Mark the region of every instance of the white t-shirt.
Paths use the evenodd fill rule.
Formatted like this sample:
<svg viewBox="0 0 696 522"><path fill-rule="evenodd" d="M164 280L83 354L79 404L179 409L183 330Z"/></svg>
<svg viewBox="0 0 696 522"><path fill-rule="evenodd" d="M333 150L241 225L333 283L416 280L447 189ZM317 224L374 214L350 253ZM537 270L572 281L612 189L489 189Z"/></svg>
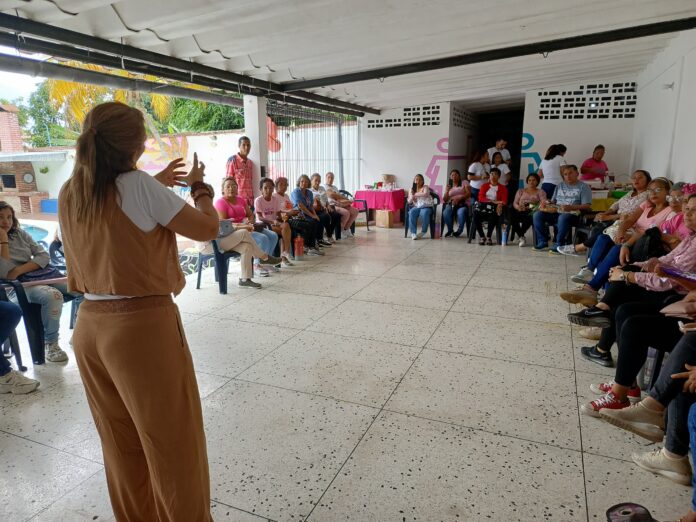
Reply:
<svg viewBox="0 0 696 522"><path fill-rule="evenodd" d="M560 171L561 165L566 165L566 161L564 157L559 155L550 160L543 159L539 168L543 173L542 183L560 184L563 180Z"/></svg>
<svg viewBox="0 0 696 522"><path fill-rule="evenodd" d="M492 184L487 191L486 194L486 198L490 201L497 201L498 185L494 186Z"/></svg>
<svg viewBox="0 0 696 522"><path fill-rule="evenodd" d="M484 165L479 162L475 162L470 165L468 169L468 173L473 175L480 176L484 176L488 173L489 169L485 167L489 164ZM471 188L478 189L488 180L484 179L480 179L478 180L471 180L469 181Z"/></svg>
<svg viewBox="0 0 696 522"><path fill-rule="evenodd" d="M511 156L507 148L502 149L498 150L495 146L488 149L489 161L492 162L493 160L493 156L495 152L500 152L502 156L503 162L507 161L511 159Z"/></svg>
<svg viewBox="0 0 696 522"><path fill-rule="evenodd" d="M503 185L507 185L510 178L510 168L505 163L501 163L499 166L491 165L491 169L496 167L500 172L499 183Z"/></svg>
<svg viewBox="0 0 696 522"><path fill-rule="evenodd" d="M158 224L165 226L180 212L187 202L144 171L132 171L118 176L116 180L116 184L120 197L120 208L133 223L144 232L151 232ZM128 296L103 295L87 293L84 298L91 300L120 299Z"/></svg>

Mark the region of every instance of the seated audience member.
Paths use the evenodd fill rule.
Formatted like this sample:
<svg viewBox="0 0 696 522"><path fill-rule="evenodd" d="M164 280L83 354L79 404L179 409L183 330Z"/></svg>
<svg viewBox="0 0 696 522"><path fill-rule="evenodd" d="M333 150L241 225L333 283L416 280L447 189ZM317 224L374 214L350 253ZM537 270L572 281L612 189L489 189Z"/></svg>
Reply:
<svg viewBox="0 0 696 522"><path fill-rule="evenodd" d="M319 217L324 229L326 236L325 241L330 244L334 242L333 236L335 231L335 239L340 241L340 216L329 203L327 194L325 190L321 185L321 177L318 173L314 173L310 179L310 189L313 195L313 201L314 209Z"/></svg>
<svg viewBox="0 0 696 522"><path fill-rule="evenodd" d="M298 178L297 188L294 189L290 196L294 209L298 210L304 219L314 222L316 235L316 242L318 246L323 246L330 247L331 243L323 239L323 232L329 225L326 220L330 221L330 217L325 214L321 217L315 210L314 197L310 187L310 177L304 174Z"/></svg>
<svg viewBox="0 0 696 522"><path fill-rule="evenodd" d="M281 218L281 212L284 202L274 194L275 185L273 180L269 178L263 178L260 183L260 187L262 195L256 198L254 205L255 210L258 221L270 227L273 232L282 237L282 244L281 259L284 264L288 266L292 266L291 241L292 232L289 224Z"/></svg>
<svg viewBox="0 0 696 522"><path fill-rule="evenodd" d="M664 246L667 252L673 250L683 240L689 236L691 232L684 222L683 205L687 197L683 191L685 184L680 182L673 185L668 198L669 204L672 211L671 217L663 222L660 226L661 238Z"/></svg>
<svg viewBox="0 0 696 522"><path fill-rule="evenodd" d="M326 181L323 187L326 191L328 198L328 202L340 216L341 236L347 238L354 237L351 228L358 216L359 212L357 208L353 207L351 200L340 193L338 188L334 184L334 176L333 172L327 172L325 177Z"/></svg>
<svg viewBox="0 0 696 522"><path fill-rule="evenodd" d="M31 392L40 386L39 381L32 379L26 377L19 372L11 369L10 362L0 352L0 394L26 394ZM22 316L21 309L13 303L0 301L0 344L6 340L12 333L18 324Z"/></svg>
<svg viewBox="0 0 696 522"><path fill-rule="evenodd" d="M568 255L574 255L585 254L589 249L593 247L596 241L601 235L606 228L624 216L628 216L638 208L642 203L646 201L648 195L647 188L652 179L649 173L643 170L636 170L631 177L633 189L617 201L613 203L607 211L599 213L595 215L592 228L589 237L582 242L576 245L569 245L559 248L560 253Z"/></svg>
<svg viewBox="0 0 696 522"><path fill-rule="evenodd" d="M50 259L49 255L28 233L21 229L12 206L0 200L0 278L7 279L15 279L36 270L46 268L49 264ZM50 362L64 362L68 360L68 355L61 348L59 344L59 330L64 300L63 296L68 293L66 283L46 285L41 284L25 288L26 295L29 302L39 304L41 308L41 317L44 329L45 351L45 358ZM16 302L15 292L9 291L10 298Z"/></svg>
<svg viewBox="0 0 696 522"><path fill-rule="evenodd" d="M605 152L605 147L602 145L597 145L594 149L592 156L584 161L581 166L580 171L581 174L580 179L584 181L589 181L593 180L604 181L608 171L608 168L603 159Z"/></svg>
<svg viewBox="0 0 696 522"><path fill-rule="evenodd" d="M468 168L467 174L467 178L470 184L471 194L474 201L478 200L479 191L483 184L487 181L490 170L489 157L488 151L474 153L473 161Z"/></svg>
<svg viewBox="0 0 696 522"><path fill-rule="evenodd" d="M537 174L532 173L527 176L525 188L516 192L511 215L511 224L513 232L519 237L518 246L523 248L526 244L525 234L532 225L532 221L533 211L546 201L546 193L539 188L540 179Z"/></svg>
<svg viewBox="0 0 696 522"><path fill-rule="evenodd" d="M480 238L479 245L492 245L492 233L501 218L502 219L503 211L507 203L507 188L499 183L499 177L500 171L495 167L491 169L489 181L482 186L479 193L478 200L474 210L475 216L476 227ZM488 221L488 227L487 233L484 238L483 221ZM498 242L502 239L498 237Z"/></svg>
<svg viewBox="0 0 696 522"><path fill-rule="evenodd" d="M471 194L468 181L462 181L460 172L456 169L450 171L450 177L447 184L443 198L444 205L442 218L447 230L443 237L451 237L449 236L459 237L463 232L467 220L467 216L469 209L468 205ZM453 233L455 215L456 215L458 226L457 230Z"/></svg>
<svg viewBox="0 0 696 522"><path fill-rule="evenodd" d="M580 213L591 210L592 194L589 186L578 180L579 174L576 165L567 165L564 171L565 180L556 186L550 201L545 201L533 215L533 223L537 243L532 250L539 251L544 251L548 248L549 236L548 225L555 225L557 229L555 242L548 252L559 255L558 248L568 243L568 236L571 228L579 222Z"/></svg>
<svg viewBox="0 0 696 522"><path fill-rule="evenodd" d="M489 158L492 159L495 153L500 153L503 161L509 167L511 162L511 157L510 153L506 147L508 142L502 138L496 140L496 143L494 147L491 147L487 150Z"/></svg>
<svg viewBox="0 0 696 522"><path fill-rule="evenodd" d="M272 265L280 264L280 260L272 264L264 262L269 256L273 259L279 259L272 256L278 241L278 234L261 226L257 232L254 227L255 218L245 200L237 196L237 184L234 178L224 178L222 185L222 197L215 201L214 205L220 220L230 220L238 231L248 230L252 238L266 255L262 256L254 255L260 276L268 276L268 270L264 265ZM246 259L244 253L229 245L243 238L244 234L238 234L232 238L228 239L221 248L238 251L242 255L242 261ZM242 276L250 281L250 276ZM251 283L243 286L253 286ZM220 245L224 243L219 240Z"/></svg>
<svg viewBox="0 0 696 522"><path fill-rule="evenodd" d="M499 152L495 152L491 159L492 163L491 168L496 168L500 171L499 182L502 185L507 186L511 178L511 171L508 165L503 161L503 155Z"/></svg>
<svg viewBox="0 0 696 522"><path fill-rule="evenodd" d="M625 251L624 257L628 260L628 252L645 231L653 227L657 227L668 218L672 211L667 202L667 198L670 187L670 181L661 178L651 181L648 190L648 200L643 203L630 215L616 222L605 230L595 243L590 254L587 266L589 270L595 270L593 276L581 289L568 292L561 292L561 298L570 303L579 303L591 306L595 304L598 290L607 282L611 268L621 264L621 252ZM639 262L646 259L634 259Z"/></svg>
<svg viewBox="0 0 696 522"><path fill-rule="evenodd" d="M655 272L665 266L688 272L696 272L696 233L684 240L671 252L664 256L633 264L640 272L626 271L619 267L612 268L610 275L610 282L605 294L597 305L568 315L570 323L586 326L594 326L603 328L601 338L595 346L581 348L582 356L590 360L609 367L612 363L610 350L616 338L616 310L624 303L639 302L647 307L651 305L653 313L657 313L664 305L665 299L674 295L686 293L683 286ZM696 232L696 195L691 195L684 208L684 220L687 226L692 232Z"/></svg>
<svg viewBox="0 0 696 522"><path fill-rule="evenodd" d="M286 193L288 186L288 180L284 177L279 177L276 181L276 191L275 195L281 202L281 215L288 223L294 236L298 235L303 239L307 255L324 255L324 253L318 249L316 242L321 227L320 222L305 218L300 210L294 208L292 201Z"/></svg>
<svg viewBox="0 0 696 522"><path fill-rule="evenodd" d="M650 391L648 396L632 406L619 409L604 408L599 411L599 416L609 423L653 442L664 442L664 447L650 451L632 454L632 460L642 468L684 485L689 485L692 479L692 470L688 458L690 442L696 442L692 436L694 419L690 412L696 400L696 333L692 329L696 324L690 323L688 328L667 359L654 386ZM667 424L665 424L665 410L667 410Z"/></svg>
<svg viewBox="0 0 696 522"><path fill-rule="evenodd" d="M541 187L547 195L547 199L552 199L557 185L564 181L562 169L566 164L565 155L568 149L562 144L554 144L548 148L537 172L541 179L542 183Z"/></svg>
<svg viewBox="0 0 696 522"><path fill-rule="evenodd" d="M420 173L414 177L414 181L408 197L408 202L412 207L408 210L409 220L409 226L411 234L411 239L416 240L422 238L428 230L433 209L433 199L430 193L429 187L424 183L424 178ZM420 217L421 221L421 231L416 234L417 226L417 222Z"/></svg>

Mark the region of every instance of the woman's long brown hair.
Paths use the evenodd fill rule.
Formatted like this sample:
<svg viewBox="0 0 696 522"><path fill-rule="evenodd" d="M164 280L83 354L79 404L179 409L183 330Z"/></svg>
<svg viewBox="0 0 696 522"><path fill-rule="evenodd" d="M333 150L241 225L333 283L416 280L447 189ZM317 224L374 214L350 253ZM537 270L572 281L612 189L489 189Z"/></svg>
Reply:
<svg viewBox="0 0 696 522"><path fill-rule="evenodd" d="M143 150L146 137L143 115L140 111L119 102L108 102L96 106L87 115L83 124L82 132L77 141L75 163L72 174L61 190L60 197L64 199L78 221L86 225L99 221L108 198L116 193L116 178L121 174L135 169L137 158Z"/></svg>

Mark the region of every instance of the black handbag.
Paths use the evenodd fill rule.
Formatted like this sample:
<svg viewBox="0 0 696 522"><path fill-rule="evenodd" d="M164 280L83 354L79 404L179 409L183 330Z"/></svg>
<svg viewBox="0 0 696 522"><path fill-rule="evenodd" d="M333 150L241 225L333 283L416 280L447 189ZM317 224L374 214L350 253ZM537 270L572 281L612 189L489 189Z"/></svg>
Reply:
<svg viewBox="0 0 696 522"><path fill-rule="evenodd" d="M653 227L646 230L644 234L636 242L631 249L631 257L632 261L645 261L652 258L657 258L665 255L667 251L662 241L662 234L658 227Z"/></svg>
<svg viewBox="0 0 696 522"><path fill-rule="evenodd" d="M490 215L497 214L497 204L488 202L481 202L477 201L475 204L474 210L479 213L485 215Z"/></svg>

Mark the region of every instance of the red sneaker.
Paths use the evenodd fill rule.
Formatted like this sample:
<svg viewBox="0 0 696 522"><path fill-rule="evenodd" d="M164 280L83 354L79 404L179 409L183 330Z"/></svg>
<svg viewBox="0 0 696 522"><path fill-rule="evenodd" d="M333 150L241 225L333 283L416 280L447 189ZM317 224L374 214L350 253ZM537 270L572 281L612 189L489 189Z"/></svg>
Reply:
<svg viewBox="0 0 696 522"><path fill-rule="evenodd" d="M590 390L594 393L600 395L604 395L612 391L613 382L614 381L596 384L590 384ZM629 400L632 404L641 401L641 389L637 386L632 386L629 390L627 395Z"/></svg>
<svg viewBox="0 0 696 522"><path fill-rule="evenodd" d="M628 399L623 402L619 401L610 391L607 394L595 400L581 406L582 413L593 417L600 418L599 411L602 409L610 409L614 410L626 408L631 405L630 401Z"/></svg>

